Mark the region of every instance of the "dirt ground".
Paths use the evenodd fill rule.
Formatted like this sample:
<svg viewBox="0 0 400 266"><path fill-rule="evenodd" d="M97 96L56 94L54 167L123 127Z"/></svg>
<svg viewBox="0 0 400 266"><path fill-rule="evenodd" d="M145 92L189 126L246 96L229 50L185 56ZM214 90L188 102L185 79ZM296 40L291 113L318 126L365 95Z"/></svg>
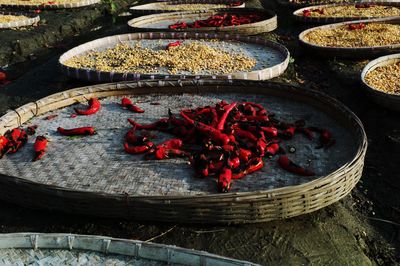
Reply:
<svg viewBox="0 0 400 266"><path fill-rule="evenodd" d="M65 213L31 210L0 201L0 232L61 232L104 235L123 238L144 240L196 249L267 265L396 265L400 260L400 178L398 170L400 163L400 118L397 113L383 109L367 99L358 79L360 71L367 61L362 62L317 58L301 49L297 42L297 34L306 27L289 20L290 12L279 7L269 0L261 3L253 0L247 6L274 8L279 15L279 28L274 33L262 34L267 38L279 41L288 47L292 55L291 63L286 73L274 81L297 84L305 88L320 90L342 101L358 115L364 124L369 142L363 177L351 194L337 203L313 213L285 220L253 225L229 226L186 225L151 223L139 223L132 221L80 216ZM9 75L12 82L0 89L0 114L25 103L65 89L86 85L82 82L71 80L61 75L57 67L57 61L60 54L78 44L100 37L128 31L125 18L115 16L127 7L129 1L114 1L118 9L111 15L110 2L94 8L87 8L71 11L44 12L38 26L16 31L6 30L0 31L0 64Z"/></svg>

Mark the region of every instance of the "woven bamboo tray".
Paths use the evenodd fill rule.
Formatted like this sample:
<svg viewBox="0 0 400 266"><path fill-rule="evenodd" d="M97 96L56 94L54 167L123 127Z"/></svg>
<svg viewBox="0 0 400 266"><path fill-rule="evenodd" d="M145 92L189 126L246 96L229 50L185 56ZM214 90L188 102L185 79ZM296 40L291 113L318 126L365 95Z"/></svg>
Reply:
<svg viewBox="0 0 400 266"><path fill-rule="evenodd" d="M122 265L153 266L170 265L174 266L185 265L197 266L208 265L241 266L254 266L259 265L249 262L232 259L212 254L202 251L191 250L169 245L158 244L142 241L113 238L102 236L95 236L71 234L51 233L14 233L10 234L0 234L0 265Z"/></svg>
<svg viewBox="0 0 400 266"><path fill-rule="evenodd" d="M15 28L30 26L40 21L40 16L36 14L31 13L27 13L13 12L0 11L0 15L6 15L23 16L21 15L28 17L28 19L23 19L7 23L0 23L0 29Z"/></svg>
<svg viewBox="0 0 400 266"><path fill-rule="evenodd" d="M4 4L0 2L0 7L15 8L19 8L36 9L34 8L43 9L62 9L77 8L96 4L100 3L101 0L82 0L78 2L68 3L58 4L57 1L53 1L56 3L52 4L49 4L49 1L44 0L42 4L23 4L15 3L11 0L10 1L9 3L4 3Z"/></svg>
<svg viewBox="0 0 400 266"><path fill-rule="evenodd" d="M347 21L360 20L372 19L383 18L394 19L397 17L393 16L373 17L354 17L356 16L350 17L321 17L303 16L303 11L309 9L318 9L339 6L353 6L356 4L354 3L344 3L342 4L332 4L324 5L310 6L299 9L293 12L293 15L296 20L309 23L322 24L334 23ZM389 3L371 2L368 2L374 5L391 6L393 6Z"/></svg>
<svg viewBox="0 0 400 266"><path fill-rule="evenodd" d="M163 6L165 4L177 5L182 4L226 4L228 9L229 8L243 8L245 7L245 3L240 4L242 5L230 7L229 4L231 3L238 2L234 0L181 0L179 1L163 1L152 3L134 6L130 7L130 11L129 12L134 16L139 16L151 14L162 13L174 12L183 11L189 11L187 10L165 10ZM216 9L211 7L210 7L209 9Z"/></svg>
<svg viewBox="0 0 400 266"><path fill-rule="evenodd" d="M369 96L373 101L382 106L396 111L400 111L400 95L389 94L382 91L376 89L368 85L365 80L365 76L371 71L379 67L400 62L400 54L391 54L393 55L383 56L369 62L364 68L361 74L361 79L363 84L367 91Z"/></svg>
<svg viewBox="0 0 400 266"><path fill-rule="evenodd" d="M244 35L253 35L272 31L277 28L277 16L273 11L256 9L250 9L244 8L242 9L212 10L200 12L178 12L148 15L139 17L128 21L128 25L135 30L158 31L177 31L218 32L220 31ZM231 13L240 15L257 13L261 15L263 19L261 21L253 23L235 26L215 27L207 27L195 29L173 30L168 28L168 26L177 22L193 22L197 20L209 18L211 16L225 13Z"/></svg>
<svg viewBox="0 0 400 266"><path fill-rule="evenodd" d="M306 41L304 37L310 32L319 29L325 29L334 28L349 24L358 23L383 23L400 24L400 18L393 19L391 18L387 18L385 19L377 19L361 20L344 22L320 26L308 29L300 33L299 36L300 44L304 46L307 50L315 54L322 56L330 57L351 58L370 58L382 55L398 52L400 51L400 44L382 46L364 47L348 48L350 47L331 47L315 45Z"/></svg>
<svg viewBox="0 0 400 266"><path fill-rule="evenodd" d="M312 5L332 4L334 3L337 4L349 2L354 2L350 0L335 0L315 1L308 1L296 2L288 0L275 0L278 5L288 8L292 10L297 9L304 7L306 7Z"/></svg>
<svg viewBox="0 0 400 266"><path fill-rule="evenodd" d="M157 32L143 32L112 36L99 39L83 44L68 51L61 56L59 60L62 72L68 76L73 78L96 82L108 82L147 79L207 78L220 79L237 79L264 80L279 76L285 71L288 65L290 56L289 52L283 45L258 37L248 37L218 33L173 32L167 32L163 33ZM229 74L211 75L206 72L194 75L190 73L181 72L175 75L169 74L168 71L158 68L161 73L149 73L143 74L133 73L105 72L92 69L84 69L69 67L64 64L68 59L91 50L99 50L114 46L119 43L125 43L141 41L142 45L146 45L155 49L165 49L165 46L170 42L178 40L212 40L217 39L223 42L217 47L230 51L245 52L247 55L256 59L257 63L253 70L249 72L240 72ZM210 42L207 45L216 45Z"/></svg>
<svg viewBox="0 0 400 266"><path fill-rule="evenodd" d="M312 212L338 201L349 193L361 177L367 145L367 139L361 122L349 109L339 102L319 92L277 83L227 80L193 80L159 81L97 85L75 89L52 95L14 110L0 118L0 134L26 122L39 125L37 134L46 134L51 140L46 156L36 163L32 163L32 137L22 150L12 156L7 156L0 160L0 199L28 207L61 210L67 212L101 216L184 223L254 223L286 218ZM140 157L127 154L123 151L121 141L126 131L130 128L126 121L127 116L141 123L147 123L166 115L169 107L174 113L184 107L209 105L223 99L230 102L242 98L266 105L268 109L287 120L307 119L313 125L331 129L338 143L328 149L315 149L315 143L305 142L301 135L288 144L297 147L296 153L290 156L300 164L312 163L312 167L318 174L312 177L298 177L277 167L275 160L266 160L266 166L260 171L235 182L230 193L217 193L215 181L211 178L205 179L195 177L193 169L182 159L160 161L144 160ZM104 99L101 112L93 116L70 118L73 103L95 97L112 97ZM71 127L89 125L96 126L99 134L90 137L70 140L59 135L55 130L58 126ZM136 116L123 110L116 104L124 94L134 98L146 112ZM48 122L42 118L57 113L59 117ZM169 137L158 134L157 142ZM160 105L152 105L156 100Z"/></svg>

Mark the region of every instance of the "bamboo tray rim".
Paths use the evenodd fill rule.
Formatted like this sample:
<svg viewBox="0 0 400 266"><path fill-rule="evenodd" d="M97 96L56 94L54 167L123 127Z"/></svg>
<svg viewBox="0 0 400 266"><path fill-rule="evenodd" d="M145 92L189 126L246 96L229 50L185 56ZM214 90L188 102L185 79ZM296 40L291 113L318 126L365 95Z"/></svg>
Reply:
<svg viewBox="0 0 400 266"><path fill-rule="evenodd" d="M70 76L80 79L94 80L89 77L94 76L101 82L103 81L102 76L109 76L109 81L122 81L113 79L114 75L120 75L124 78L121 80L128 80L128 75L134 76L133 80L145 79L147 78L151 79L162 78L169 79L202 78L225 79L232 79L232 76L237 79L250 79L249 76L261 79L266 76L267 79L281 75L286 69L288 65L290 57L290 53L286 47L276 42L253 36L242 36L238 34L221 33L195 32L190 32L181 31L177 32L140 32L109 36L101 38L82 44L71 49L61 55L58 62L63 72ZM182 74L152 74L150 73L140 74L133 72L112 72L99 71L92 69L77 68L64 65L64 62L68 59L79 54L86 52L91 49L101 47L111 43L115 44L122 43L121 39L126 37L130 40L138 40L149 39L153 40L162 39L207 39L217 39L223 41L243 42L247 43L258 44L267 47L271 47L282 55L283 60L276 64L266 68L255 70L225 74L206 75L192 74L188 75ZM80 52L71 56L76 51ZM143 76L146 78L139 78Z"/></svg>
<svg viewBox="0 0 400 266"><path fill-rule="evenodd" d="M32 185L46 188L46 190L52 190L82 194L91 197L101 196L107 198L114 198L138 200L143 202L162 201L186 199L217 199L230 198L233 196L239 196L243 197L257 195L267 195L270 197L282 196L288 194L296 193L297 191L312 187L320 187L322 183L326 183L335 182L337 175L353 165L362 158L365 154L367 146L367 138L362 124L358 117L348 108L343 104L337 100L323 93L313 90L302 90L300 87L291 85L284 85L284 87L310 97L316 97L325 98L328 102L342 110L351 117L357 128L361 136L357 151L352 159L334 171L327 175L299 185L281 187L272 189L246 192L213 193L204 195L178 196L166 195L168 196L135 196L123 194L86 191L77 190L51 185L46 185L41 183L28 180L19 177L4 175L0 173L3 177L7 176L13 179L16 183ZM166 81L160 80L156 81L152 80L145 81L116 83L111 83L77 88L50 95L35 102L28 103L0 117L0 126L4 132L8 122L7 117L18 117L18 124L22 124L38 114L39 102L44 102L48 99L53 103L55 98L64 97L62 101L69 95L76 100L91 97L96 94L96 91L102 92L101 88L110 91L118 91L123 89L130 90L135 94L135 88L155 87L188 86L186 87L202 85L221 86L237 85L238 86L283 86L282 84L274 82L258 81L232 80L170 80ZM30 112L31 116L23 122L21 119L23 112ZM126 95L128 91L122 91L125 93L117 95ZM195 93L201 93L201 88L200 90L192 92ZM37 111L31 110L34 105ZM72 105L68 104L56 109ZM53 109L45 111L47 112Z"/></svg>
<svg viewBox="0 0 400 266"><path fill-rule="evenodd" d="M393 59L397 60L396 59L400 62L400 53L395 53L397 54L392 54L384 56L379 57L369 62L363 69L361 73L361 80L366 88L367 88L372 92L379 94L383 96L389 96L392 98L394 98L399 101L399 106L400 104L400 95L394 94L386 93L371 86L365 81L365 76L376 68L380 66L384 66L390 64L385 62L389 61Z"/></svg>
<svg viewBox="0 0 400 266"><path fill-rule="evenodd" d="M130 11L137 12L143 11L145 12L149 11L168 12L175 12L180 10L169 10L157 9L153 9L151 8L160 4L165 4L165 3L173 5L186 4L197 4L195 3L202 4L222 4L220 5L226 4L228 7L229 3L237 2L234 0L220 0L210 1L206 0L196 1L178 1L180 0L174 1L170 1L166 0L168 1L159 1L155 2L147 3L131 6L129 9ZM245 6L245 1L240 0L241 4L242 5L230 7L231 8L244 8ZM150 7L148 9L140 8L136 8L139 7L145 7L148 6ZM210 9L214 9L216 8L212 8Z"/></svg>
<svg viewBox="0 0 400 266"><path fill-rule="evenodd" d="M199 258L199 265L203 265L201 261L208 265L207 262L212 263L216 260L227 265L232 265L255 266L260 265L251 262L239 260L218 255L203 251L179 247L172 245L168 245L144 241L118 238L96 235L88 235L65 233L48 233L22 232L20 233L12 233L0 234L0 241L1 245L0 250L9 249L31 249L36 250L40 249L55 250L65 250L85 252L96 252L108 255L113 255L124 256L137 259L148 259L161 262L174 263L185 263L182 265L188 265L183 261L175 261L170 256L172 252L191 257L194 259ZM147 252L142 255L139 251L144 248Z"/></svg>
<svg viewBox="0 0 400 266"><path fill-rule="evenodd" d="M355 51L353 50L362 51L369 51L372 49L391 49L400 48L400 43L394 45L374 46L350 47L327 46L317 45L304 40L305 35L312 31L319 29L331 28L335 28L344 25L360 23L389 23L400 24L400 17L397 17L394 19L391 17L387 18L382 18L362 20L358 20L342 22L325 25L315 27L302 31L299 35L299 41L304 44L311 47L326 50L330 50Z"/></svg>
<svg viewBox="0 0 400 266"><path fill-rule="evenodd" d="M389 16L369 17L368 16L362 17L356 17L352 16L346 17L330 17L326 16L322 17L306 17L302 16L302 12L305 10L309 9L322 8L330 7L343 6L353 6L360 3L364 3L382 6L384 6L397 7L390 2L385 3L385 2L376 1L378 2L371 1L367 1L369 2L365 2L343 3L324 4L318 5L311 5L297 9L291 14L298 19L304 18L304 21L309 22L318 22L318 20L327 20L334 19L339 21L344 19L348 19L355 18L356 20L360 20L384 18L395 19L399 17L400 16Z"/></svg>
<svg viewBox="0 0 400 266"><path fill-rule="evenodd" d="M0 29L14 28L19 27L23 27L32 25L40 21L40 15L34 13L24 12L18 12L10 11L0 10L0 15L8 15L21 16L25 16L29 18L10 22L2 23L0 23Z"/></svg>
<svg viewBox="0 0 400 266"><path fill-rule="evenodd" d="M234 26L224 26L223 29L232 29L232 30L240 28L251 26L260 26L266 23L271 23L277 21L277 16L274 11L265 9L249 8L234 9L231 8L221 9L197 10L193 11L182 11L162 13L145 15L140 17L134 18L128 21L128 26L132 28L149 29L155 29L159 30L159 28L145 27L136 27L131 24L154 17L163 16L173 16L180 15L184 16L186 15L207 14L216 14L224 12L225 13L237 13L258 12L264 14L269 17L257 22L246 24ZM222 27L204 27L203 30L217 30ZM167 17L163 19L169 19ZM184 31L188 29L182 30ZM173 20L173 18L170 19Z"/></svg>
<svg viewBox="0 0 400 266"><path fill-rule="evenodd" d="M53 4L43 3L45 4L31 4L33 5L25 4L11 4L13 3L7 4L0 4L0 7L22 8L30 8L51 9L60 9L77 8L97 4L101 2L101 0L80 0L80 1L73 3ZM12 0L9 1L12 2Z"/></svg>

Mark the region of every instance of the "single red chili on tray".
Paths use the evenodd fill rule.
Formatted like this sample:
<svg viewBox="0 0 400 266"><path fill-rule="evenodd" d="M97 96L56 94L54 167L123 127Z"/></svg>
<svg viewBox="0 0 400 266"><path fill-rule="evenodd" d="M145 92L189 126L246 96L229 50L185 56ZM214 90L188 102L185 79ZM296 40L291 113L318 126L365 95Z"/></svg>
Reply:
<svg viewBox="0 0 400 266"><path fill-rule="evenodd" d="M44 136L37 136L34 145L34 150L35 154L33 160L34 161L36 161L42 158L45 154L48 142L47 138Z"/></svg>
<svg viewBox="0 0 400 266"><path fill-rule="evenodd" d="M82 109L74 108L75 112L80 115L91 115L96 113L100 110L101 106L101 105L100 101L96 98L91 98L88 103L89 105L88 109L84 110Z"/></svg>
<svg viewBox="0 0 400 266"><path fill-rule="evenodd" d="M145 111L139 107L135 105L133 105L132 101L129 99L124 97L121 101L121 105L122 107L127 109L133 112L138 113L144 113Z"/></svg>
<svg viewBox="0 0 400 266"><path fill-rule="evenodd" d="M81 136L88 135L94 135L96 132L94 127L90 127L90 126L88 127L82 127L70 129L65 129L61 127L58 127L57 130L60 134L67 136L74 136L83 135Z"/></svg>
<svg viewBox="0 0 400 266"><path fill-rule="evenodd" d="M292 173L303 176L314 176L315 174L313 171L306 169L296 164L292 161L285 155L281 155L278 160L279 165L285 170Z"/></svg>

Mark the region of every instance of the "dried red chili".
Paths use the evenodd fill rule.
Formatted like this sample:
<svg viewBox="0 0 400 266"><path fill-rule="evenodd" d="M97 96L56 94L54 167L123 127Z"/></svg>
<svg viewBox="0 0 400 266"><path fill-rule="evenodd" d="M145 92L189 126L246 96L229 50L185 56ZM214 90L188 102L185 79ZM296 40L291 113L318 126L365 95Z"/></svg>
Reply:
<svg viewBox="0 0 400 266"><path fill-rule="evenodd" d="M121 101L121 105L122 107L127 109L133 112L138 113L144 113L145 111L139 107L135 105L134 106L130 99L124 97Z"/></svg>
<svg viewBox="0 0 400 266"><path fill-rule="evenodd" d="M365 28L366 26L366 24L364 23L354 23L352 24L348 24L348 29L351 30L360 30Z"/></svg>
<svg viewBox="0 0 400 266"><path fill-rule="evenodd" d="M86 135L94 135L96 132L94 127L84 127L69 129L65 129L61 127L58 127L57 130L60 134L67 136L71 136Z"/></svg>
<svg viewBox="0 0 400 266"><path fill-rule="evenodd" d="M281 155L278 160L279 165L285 170L292 173L303 176L314 176L315 174L313 171L306 169L296 164L292 161L285 155Z"/></svg>
<svg viewBox="0 0 400 266"><path fill-rule="evenodd" d="M33 160L34 161L36 161L42 158L45 154L48 142L47 138L44 136L37 136L37 137L34 144L34 150L35 154Z"/></svg>
<svg viewBox="0 0 400 266"><path fill-rule="evenodd" d="M96 98L91 98L88 103L89 105L88 109L84 110L82 109L74 108L75 112L80 115L91 115L96 113L100 110L101 106L101 105L100 101Z"/></svg>

